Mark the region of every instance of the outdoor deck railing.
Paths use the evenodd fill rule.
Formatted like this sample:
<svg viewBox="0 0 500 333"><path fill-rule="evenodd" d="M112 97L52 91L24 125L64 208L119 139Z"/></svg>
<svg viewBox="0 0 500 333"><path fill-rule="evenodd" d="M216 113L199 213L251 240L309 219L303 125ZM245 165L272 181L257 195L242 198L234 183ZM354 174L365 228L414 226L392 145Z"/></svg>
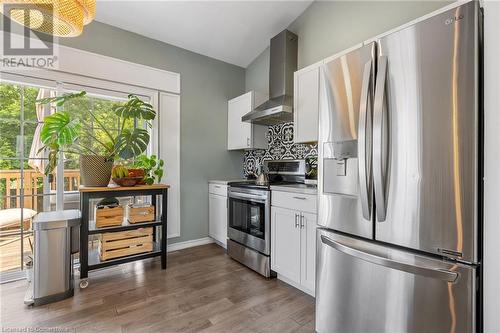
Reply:
<svg viewBox="0 0 500 333"><path fill-rule="evenodd" d="M24 207L38 211L39 201L37 195L44 195L43 186L43 179L44 175L34 170L29 169L23 171L24 175L23 179L21 179L21 170L0 170L0 190L1 204L0 209L15 208L21 207L21 200L24 199ZM71 191L78 190L80 183L80 172L77 168L76 170L64 170L64 191ZM53 181L50 184L50 189L55 195L55 176ZM21 195L21 188L25 189L23 197Z"/></svg>

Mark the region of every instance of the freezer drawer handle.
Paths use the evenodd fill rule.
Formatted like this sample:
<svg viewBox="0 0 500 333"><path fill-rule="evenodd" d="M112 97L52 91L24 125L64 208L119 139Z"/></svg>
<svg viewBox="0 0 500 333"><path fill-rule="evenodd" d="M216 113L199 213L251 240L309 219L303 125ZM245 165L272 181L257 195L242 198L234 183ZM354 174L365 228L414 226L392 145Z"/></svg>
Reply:
<svg viewBox="0 0 500 333"><path fill-rule="evenodd" d="M341 252L359 259L378 265L414 274L442 280L451 283L456 282L459 276L459 273L446 270L433 268L418 266L382 257L371 254L354 248L333 240L321 234L321 242Z"/></svg>

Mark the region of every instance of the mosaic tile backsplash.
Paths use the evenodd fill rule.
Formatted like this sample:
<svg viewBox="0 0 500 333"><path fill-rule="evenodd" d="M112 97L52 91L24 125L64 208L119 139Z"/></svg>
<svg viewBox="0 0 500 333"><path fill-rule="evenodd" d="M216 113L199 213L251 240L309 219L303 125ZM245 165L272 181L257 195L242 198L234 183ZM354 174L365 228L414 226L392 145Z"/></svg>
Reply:
<svg viewBox="0 0 500 333"><path fill-rule="evenodd" d="M247 176L256 172L258 167L266 160L297 159L304 159L308 157L317 156L317 144L297 144L293 142L293 123L284 123L269 127L268 139L269 141L268 150L258 149L245 151L244 158L244 175Z"/></svg>

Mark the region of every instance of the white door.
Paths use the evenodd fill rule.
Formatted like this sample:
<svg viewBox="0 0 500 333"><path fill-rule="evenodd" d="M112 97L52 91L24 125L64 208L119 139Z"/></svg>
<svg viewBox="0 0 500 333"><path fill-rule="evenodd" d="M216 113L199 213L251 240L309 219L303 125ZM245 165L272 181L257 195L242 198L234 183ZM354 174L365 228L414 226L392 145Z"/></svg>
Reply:
<svg viewBox="0 0 500 333"><path fill-rule="evenodd" d="M242 116L251 111L253 106L253 92L249 92L245 94L233 99L228 102L228 150L245 149L250 148L252 139L251 135L252 133L252 124L241 120Z"/></svg>
<svg viewBox="0 0 500 333"><path fill-rule="evenodd" d="M227 199L226 197L214 194L209 194L209 236L216 240L226 246L227 222Z"/></svg>
<svg viewBox="0 0 500 333"><path fill-rule="evenodd" d="M294 112L294 142L298 143L303 142L310 142L318 140L318 125L319 91L319 63L295 73Z"/></svg>
<svg viewBox="0 0 500 333"><path fill-rule="evenodd" d="M314 295L315 290L315 268L316 246L316 229L317 215L309 213L302 213L301 218L301 278L300 278L302 286L307 289Z"/></svg>
<svg viewBox="0 0 500 333"><path fill-rule="evenodd" d="M272 228L271 233L272 237L271 266L272 270L298 284L300 283L300 236L301 232L299 222L300 215L297 211L275 207L272 207L271 211L272 217L271 224Z"/></svg>

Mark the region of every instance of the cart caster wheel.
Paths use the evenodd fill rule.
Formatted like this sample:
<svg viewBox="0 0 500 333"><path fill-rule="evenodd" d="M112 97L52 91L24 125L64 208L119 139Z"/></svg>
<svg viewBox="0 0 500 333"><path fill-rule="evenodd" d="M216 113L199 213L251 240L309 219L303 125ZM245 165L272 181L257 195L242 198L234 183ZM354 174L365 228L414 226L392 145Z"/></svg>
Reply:
<svg viewBox="0 0 500 333"><path fill-rule="evenodd" d="M79 284L80 288L83 289L87 288L89 284L88 280L86 278L85 280L81 280Z"/></svg>

